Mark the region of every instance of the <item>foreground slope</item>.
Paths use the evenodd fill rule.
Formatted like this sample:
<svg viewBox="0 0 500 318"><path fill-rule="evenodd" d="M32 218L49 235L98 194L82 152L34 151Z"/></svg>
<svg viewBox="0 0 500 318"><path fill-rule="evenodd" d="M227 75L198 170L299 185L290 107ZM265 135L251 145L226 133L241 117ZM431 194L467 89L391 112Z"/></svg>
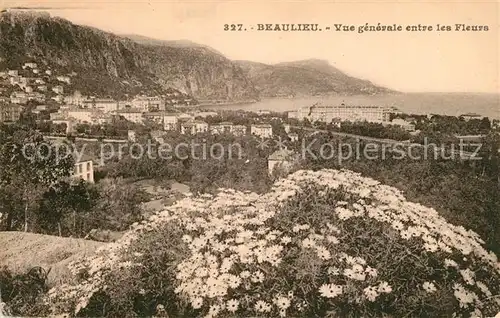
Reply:
<svg viewBox="0 0 500 318"><path fill-rule="evenodd" d="M104 243L80 239L67 238L47 235L21 232L0 232L0 267L5 266L10 270L16 273L23 273L34 267L41 267L48 271L50 269L48 277L48 284L51 286L64 282L69 276L67 265L79 257L84 257L91 254Z"/></svg>
<svg viewBox="0 0 500 318"><path fill-rule="evenodd" d="M73 263L70 268L80 279L77 284L61 286L49 292L45 314L67 312L90 316L239 317L338 317L400 317L404 316L449 317L492 316L500 311L500 301L495 295L500 294L500 266L496 255L483 248L484 243L474 232L448 223L435 210L407 201L398 190L350 171L322 170L318 171L299 171L277 182L269 193L261 195L224 189L216 196L204 195L198 198L186 198L154 216L148 221L137 225L118 242L106 246L93 257Z"/></svg>

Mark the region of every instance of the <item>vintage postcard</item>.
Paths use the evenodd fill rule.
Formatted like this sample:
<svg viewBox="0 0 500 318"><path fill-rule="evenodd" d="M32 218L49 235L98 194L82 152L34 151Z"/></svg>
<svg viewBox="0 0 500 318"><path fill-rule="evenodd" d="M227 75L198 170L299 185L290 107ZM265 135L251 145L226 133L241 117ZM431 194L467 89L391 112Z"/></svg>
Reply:
<svg viewBox="0 0 500 318"><path fill-rule="evenodd" d="M500 3L496 1L326 1L318 0L252 1L192 0L188 1L0 0L0 317L240 317L500 317Z"/></svg>

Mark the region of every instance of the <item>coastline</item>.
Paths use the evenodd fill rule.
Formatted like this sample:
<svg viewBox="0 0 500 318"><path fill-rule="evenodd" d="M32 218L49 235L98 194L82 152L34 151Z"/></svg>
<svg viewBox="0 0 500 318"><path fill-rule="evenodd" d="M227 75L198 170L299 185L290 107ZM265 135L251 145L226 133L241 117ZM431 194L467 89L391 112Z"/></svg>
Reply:
<svg viewBox="0 0 500 318"><path fill-rule="evenodd" d="M319 96L287 98L275 97L263 98L258 101L236 101L221 103L204 103L191 107L196 107L205 110L219 110L228 109L253 111L264 110L268 110L277 112L290 111L319 102L326 104L337 104L341 103L381 105L398 108L405 113L414 114L437 114L455 116L470 112L476 112L491 119L500 119L500 94L490 93L470 93L448 92L441 93L435 92L426 93L412 92L407 93L379 95L371 96L362 95L354 96Z"/></svg>
<svg viewBox="0 0 500 318"><path fill-rule="evenodd" d="M228 101L219 103L209 102L203 102L196 105L191 106L194 107L211 107L216 106L214 107L221 106L241 105L244 104L253 104L261 101L263 100L242 100L240 101Z"/></svg>

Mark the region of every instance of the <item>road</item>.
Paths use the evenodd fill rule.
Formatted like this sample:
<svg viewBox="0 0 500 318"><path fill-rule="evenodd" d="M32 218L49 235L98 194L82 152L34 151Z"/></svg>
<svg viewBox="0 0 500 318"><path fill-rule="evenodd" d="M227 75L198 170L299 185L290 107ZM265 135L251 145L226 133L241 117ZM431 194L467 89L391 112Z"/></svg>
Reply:
<svg viewBox="0 0 500 318"><path fill-rule="evenodd" d="M409 141L400 141L389 139L376 138L372 137L358 135L347 133L312 128L297 126L291 126L291 128L300 129L307 131L329 133L336 136L343 137L352 138L370 142L386 144L393 145L400 145L406 147L420 148L429 147L433 144L425 145L416 143L412 143ZM455 148L447 149L441 145L440 150L449 152L449 155L457 155L460 159L465 160L478 160L477 154L470 152L453 149Z"/></svg>
<svg viewBox="0 0 500 318"><path fill-rule="evenodd" d="M124 139L103 139L102 142L107 143L128 143L128 140ZM59 136L54 136L46 135L43 137L49 139L47 140L51 140L60 141L67 140L67 137ZM75 141L79 141L96 142L100 140L96 138L89 138L75 137Z"/></svg>

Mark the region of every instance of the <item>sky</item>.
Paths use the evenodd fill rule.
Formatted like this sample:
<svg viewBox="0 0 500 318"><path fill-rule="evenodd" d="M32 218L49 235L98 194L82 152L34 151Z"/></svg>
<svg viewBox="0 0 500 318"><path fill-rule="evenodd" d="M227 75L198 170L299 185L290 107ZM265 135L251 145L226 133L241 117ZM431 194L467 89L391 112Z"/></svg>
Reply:
<svg viewBox="0 0 500 318"><path fill-rule="evenodd" d="M53 15L62 17L78 24L88 25L119 34L138 34L158 39L173 40L185 39L210 46L233 60L249 60L268 64L312 58L328 60L332 65L353 76L369 80L377 84L401 91L416 92L500 92L500 43L500 6L498 1L398 1L394 0L348 1L268 1L261 0L233 1L199 0L177 1L146 1L142 0L106 1L87 0L67 1L0 0L0 6L5 7L19 6L44 8ZM389 32L373 32L357 33L357 26L367 24L402 25L403 29L409 25L430 25L435 29L437 24L451 26L453 31ZM256 31L257 24L313 23L324 29L330 25L331 31L311 32L288 32ZM455 24L488 26L489 31L455 31ZM356 32L335 32L334 24L355 25ZM224 31L224 24L242 24L248 31Z"/></svg>

